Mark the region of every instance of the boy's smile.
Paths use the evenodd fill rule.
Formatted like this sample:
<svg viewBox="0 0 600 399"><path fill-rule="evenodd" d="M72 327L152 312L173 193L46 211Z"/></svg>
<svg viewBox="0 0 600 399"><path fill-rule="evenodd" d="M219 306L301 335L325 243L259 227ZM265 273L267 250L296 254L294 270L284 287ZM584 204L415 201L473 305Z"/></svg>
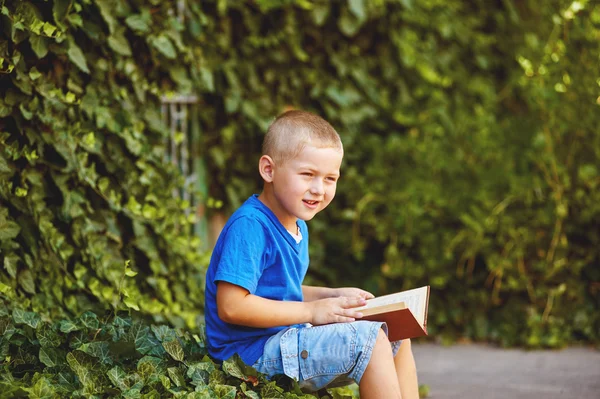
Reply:
<svg viewBox="0 0 600 399"><path fill-rule="evenodd" d="M296 157L279 165L274 164L270 156L261 158L261 172L266 183L265 190L258 198L273 211L285 228L294 233L296 232L296 219L309 220L326 207L335 196L337 181L340 175L340 168L343 156L342 150L329 147L325 148L307 144Z"/></svg>
<svg viewBox="0 0 600 399"><path fill-rule="evenodd" d="M306 200L302 200L307 204L308 207L312 209L316 209L319 203L319 201Z"/></svg>

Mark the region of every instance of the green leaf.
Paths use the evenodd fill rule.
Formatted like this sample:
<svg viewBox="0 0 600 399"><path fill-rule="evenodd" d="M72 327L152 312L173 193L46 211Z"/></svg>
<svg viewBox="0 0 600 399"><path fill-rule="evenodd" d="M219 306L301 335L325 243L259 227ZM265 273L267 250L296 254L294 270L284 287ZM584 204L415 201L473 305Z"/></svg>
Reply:
<svg viewBox="0 0 600 399"><path fill-rule="evenodd" d="M79 321L86 327L90 329L95 330L99 328L100 323L96 314L90 311L88 311L84 313L79 317Z"/></svg>
<svg viewBox="0 0 600 399"><path fill-rule="evenodd" d="M131 277L133 277L137 275L138 273L129 268L126 268L125 271L125 275Z"/></svg>
<svg viewBox="0 0 600 399"><path fill-rule="evenodd" d="M10 321L11 320L7 317L0 317L0 335L4 340L8 341L17 330L14 326Z"/></svg>
<svg viewBox="0 0 600 399"><path fill-rule="evenodd" d="M38 18L38 16L35 16L33 20L31 22L29 26L31 31L37 34L41 34L42 33L42 29L44 26L44 21Z"/></svg>
<svg viewBox="0 0 600 399"><path fill-rule="evenodd" d="M34 81L43 75L38 71L39 70L35 67L32 67L30 71L29 72L29 77Z"/></svg>
<svg viewBox="0 0 600 399"><path fill-rule="evenodd" d="M155 38L151 38L150 41L151 45L169 59L175 59L176 55L176 51L170 39L163 35L161 35Z"/></svg>
<svg viewBox="0 0 600 399"><path fill-rule="evenodd" d="M177 387L184 387L185 385L185 378L182 371L179 367L170 367L166 370L170 378Z"/></svg>
<svg viewBox="0 0 600 399"><path fill-rule="evenodd" d="M186 398L189 399L212 399L217 398L219 397L216 392L212 390L209 386L199 386Z"/></svg>
<svg viewBox="0 0 600 399"><path fill-rule="evenodd" d="M8 240L13 239L18 235L21 229L18 224L6 218L8 213L6 209L5 210L6 212L0 212L0 241Z"/></svg>
<svg viewBox="0 0 600 399"><path fill-rule="evenodd" d="M314 4L312 11L312 18L314 22L317 26L323 26L327 19L330 13L331 4L327 2L320 2Z"/></svg>
<svg viewBox="0 0 600 399"><path fill-rule="evenodd" d="M594 165L590 164L586 164L579 167L578 172L578 177L582 180L587 182L597 178L598 174L598 168Z"/></svg>
<svg viewBox="0 0 600 399"><path fill-rule="evenodd" d="M120 366L116 366L108 370L107 375L112 383L118 388L122 391L129 390L130 386L127 380L127 375Z"/></svg>
<svg viewBox="0 0 600 399"><path fill-rule="evenodd" d="M35 384L32 388L28 389L30 399L52 399L57 397L56 392L52 385L45 377L41 377Z"/></svg>
<svg viewBox="0 0 600 399"><path fill-rule="evenodd" d="M242 383L240 387L242 390L245 396L251 399L260 399L260 397L258 393L251 390L247 388L245 383Z"/></svg>
<svg viewBox="0 0 600 399"><path fill-rule="evenodd" d="M42 363L48 367L55 367L64 364L65 357L63 352L57 349L53 348L46 348L42 347L39 351L39 359Z"/></svg>
<svg viewBox="0 0 600 399"><path fill-rule="evenodd" d="M39 59L43 58L47 55L48 51L48 39L42 36L32 34L29 38L30 43L32 49L36 55Z"/></svg>
<svg viewBox="0 0 600 399"><path fill-rule="evenodd" d="M20 260L20 258L13 254L9 254L11 255L6 255L4 259L4 267L7 272L12 279L16 278L17 274L17 267Z"/></svg>
<svg viewBox="0 0 600 399"><path fill-rule="evenodd" d="M132 326L133 324L132 320L130 317L126 317L116 316L113 322L114 325L119 327L128 328Z"/></svg>
<svg viewBox="0 0 600 399"><path fill-rule="evenodd" d="M45 347L58 347L61 343L61 339L56 331L50 326L46 324L42 324L36 331L36 336L39 342L40 346Z"/></svg>
<svg viewBox="0 0 600 399"><path fill-rule="evenodd" d="M349 0L349 8L350 10L357 18L361 22L366 20L366 13L364 0Z"/></svg>
<svg viewBox="0 0 600 399"><path fill-rule="evenodd" d="M171 389L171 380L165 375L160 375L159 377L162 385L164 388L168 390Z"/></svg>
<svg viewBox="0 0 600 399"><path fill-rule="evenodd" d="M68 12L72 5L72 0L54 0L52 9L55 22L60 25L68 14Z"/></svg>
<svg viewBox="0 0 600 399"><path fill-rule="evenodd" d="M138 372L142 379L148 383L160 381L159 376L165 372L164 364L165 364L163 360L159 358L151 356L145 356L137 362L137 368Z"/></svg>
<svg viewBox="0 0 600 399"><path fill-rule="evenodd" d="M218 369L214 369L210 374L209 381L209 385L220 384L225 384L227 379L225 373Z"/></svg>
<svg viewBox="0 0 600 399"><path fill-rule="evenodd" d="M135 310L140 310L140 306L138 304L136 300L128 297L126 297L123 299L123 303L129 308Z"/></svg>
<svg viewBox="0 0 600 399"><path fill-rule="evenodd" d="M62 371L58 373L57 380L62 390L67 392L71 391L75 391L79 387L79 383L76 378L74 374L68 371Z"/></svg>
<svg viewBox="0 0 600 399"><path fill-rule="evenodd" d="M133 336L135 344L136 350L140 353L145 355L150 354L160 355L160 354L164 353L163 349L159 342L151 332L149 327L145 325L139 324L135 324L132 328L130 332Z"/></svg>
<svg viewBox="0 0 600 399"><path fill-rule="evenodd" d="M60 331L64 333L68 333L73 331L77 331L81 329L81 327L77 324L69 320L63 320L59 322L60 327Z"/></svg>
<svg viewBox="0 0 600 399"><path fill-rule="evenodd" d="M272 381L268 383L261 389L260 394L261 398L282 398L283 396L283 389L277 386L275 381Z"/></svg>
<svg viewBox="0 0 600 399"><path fill-rule="evenodd" d="M8 296L11 291L12 291L12 287L9 286L1 282L0 283L0 293Z"/></svg>
<svg viewBox="0 0 600 399"><path fill-rule="evenodd" d="M118 24L117 20L114 16L115 4L114 0L96 0L96 3L100 9L101 14L103 18L107 24L110 32L114 32L115 29Z"/></svg>
<svg viewBox="0 0 600 399"><path fill-rule="evenodd" d="M147 33L150 31L149 26L151 18L149 13L147 12L141 14L136 14L128 16L125 20L125 22L131 29L139 32L140 33Z"/></svg>
<svg viewBox="0 0 600 399"><path fill-rule="evenodd" d="M50 23L49 22L45 22L43 25L43 31L46 36L52 37L57 30L57 27Z"/></svg>
<svg viewBox="0 0 600 399"><path fill-rule="evenodd" d="M109 365L113 364L113 360L110 355L110 350L108 342L101 341L99 342L94 342L86 343L78 347L77 349L99 359L103 364Z"/></svg>
<svg viewBox="0 0 600 399"><path fill-rule="evenodd" d="M202 81L205 87L209 92L213 92L215 89L213 73L212 71L204 66L201 66L200 71Z"/></svg>
<svg viewBox="0 0 600 399"><path fill-rule="evenodd" d="M247 377L241 369L237 363L240 357L236 355L235 356L223 362L222 367L223 371L228 374L236 378L243 380L247 380ZM256 373L253 374L256 375Z"/></svg>
<svg viewBox="0 0 600 399"><path fill-rule="evenodd" d="M33 275L29 269L23 269L18 275L17 279L21 288L26 292L30 294L36 294L36 288L35 281Z"/></svg>
<svg viewBox="0 0 600 399"><path fill-rule="evenodd" d="M174 359L178 361L183 362L184 358L184 352L182 347L178 339L174 339L176 340L165 342L163 342L162 345L166 351Z"/></svg>
<svg viewBox="0 0 600 399"><path fill-rule="evenodd" d="M197 386L201 385L205 385L209 383L210 379L210 375L216 370L215 366L212 362L208 361L203 361L201 362L193 363L188 365L188 369L186 375L192 382L192 384Z"/></svg>
<svg viewBox="0 0 600 399"><path fill-rule="evenodd" d="M1 153L0 154L0 173L11 173L12 169L8 166L8 164L7 160L3 157ZM5 209L4 210L0 210L0 223L4 223L3 222L8 215L8 211L9 210ZM0 97L0 109L4 104L4 103ZM10 114L10 112L6 115Z"/></svg>
<svg viewBox="0 0 600 399"><path fill-rule="evenodd" d="M217 397L221 399L235 399L236 397L237 389L235 386L219 384L216 384L209 387L215 392L216 396Z"/></svg>
<svg viewBox="0 0 600 399"><path fill-rule="evenodd" d="M69 40L69 46L68 55L70 60L82 71L88 74L90 73L85 57L82 51L79 47L74 40Z"/></svg>
<svg viewBox="0 0 600 399"><path fill-rule="evenodd" d="M69 352L66 357L69 366L77 376L79 380L84 387L94 385L97 378L95 371L92 364L87 357L85 353L78 351L73 352Z"/></svg>
<svg viewBox="0 0 600 399"><path fill-rule="evenodd" d="M34 312L29 312L19 309L15 309L13 312L13 320L15 324L25 324L35 329L36 329L39 324L41 320L39 315Z"/></svg>
<svg viewBox="0 0 600 399"><path fill-rule="evenodd" d="M352 37L356 35L360 28L361 24L359 20L345 9L342 9L342 15L338 20L338 24L339 28L342 32L342 33L348 37Z"/></svg>
<svg viewBox="0 0 600 399"><path fill-rule="evenodd" d="M174 329L168 326L164 325L157 326L152 324L151 329L152 331L156 337L160 342L166 341L170 341L176 339L177 335Z"/></svg>
<svg viewBox="0 0 600 399"><path fill-rule="evenodd" d="M124 56L131 56L132 54L131 48L129 43L123 33L121 29L118 29L115 33L108 38L108 43L111 49L113 49L115 52Z"/></svg>

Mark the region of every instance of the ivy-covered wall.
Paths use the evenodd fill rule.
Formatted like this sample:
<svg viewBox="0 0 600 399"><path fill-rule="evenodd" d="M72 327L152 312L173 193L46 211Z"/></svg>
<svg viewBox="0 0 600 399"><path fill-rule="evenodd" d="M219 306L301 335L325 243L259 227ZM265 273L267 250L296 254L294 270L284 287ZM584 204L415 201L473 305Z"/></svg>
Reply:
<svg viewBox="0 0 600 399"><path fill-rule="evenodd" d="M129 3L120 1L1 1L0 65L2 94L0 101L0 260L3 266L0 276L0 290L11 307L23 307L49 317L76 315L91 309L101 314L108 310L131 309L179 325L195 326L203 305L203 281L206 259L196 238L188 233L194 216L186 217L182 211L186 204L172 196L173 189L183 186L182 178L176 168L164 162L165 140L170 131L161 118L161 95L191 92L192 84L203 88L201 48L193 49L184 45L188 32L173 14L174 2Z"/></svg>
<svg viewBox="0 0 600 399"><path fill-rule="evenodd" d="M176 93L195 94L200 98L201 151L211 175L210 196L223 201L228 213L261 186L255 169L262 135L270 120L287 105L312 110L326 117L341 133L347 151L338 196L330 208L310 223L312 251L311 282L333 285L360 285L378 294L425 284L433 286L429 329L435 337L491 339L507 345L558 346L578 340L598 342L600 327L600 225L598 100L600 9L594 2L550 0L542 7L534 1L386 0L313 1L301 0L217 1L187 2L184 18L179 20L176 1L59 0L40 2L6 0L1 3L0 72L0 227L0 287L5 302L49 315L125 307L192 326L202 306L202 280L207 257L187 231L184 204L170 195L183 181L176 170L163 162L167 130L160 116L160 97Z"/></svg>

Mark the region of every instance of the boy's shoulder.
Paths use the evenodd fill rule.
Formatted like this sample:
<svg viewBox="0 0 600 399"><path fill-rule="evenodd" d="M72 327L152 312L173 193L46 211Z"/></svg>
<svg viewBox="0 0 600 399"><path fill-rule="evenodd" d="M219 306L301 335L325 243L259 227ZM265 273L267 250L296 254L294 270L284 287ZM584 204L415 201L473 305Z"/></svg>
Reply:
<svg viewBox="0 0 600 399"><path fill-rule="evenodd" d="M247 224L259 226L259 225L267 229L272 229L276 220L275 216L270 211L257 197L255 194L249 198L231 215L226 224L226 228L234 225Z"/></svg>
<svg viewBox="0 0 600 399"><path fill-rule="evenodd" d="M241 218L247 218L254 219L258 220L269 219L269 216L267 212L268 208L258 199L256 195L253 195L246 200L238 209L234 211L232 215L230 216L229 221L234 221Z"/></svg>

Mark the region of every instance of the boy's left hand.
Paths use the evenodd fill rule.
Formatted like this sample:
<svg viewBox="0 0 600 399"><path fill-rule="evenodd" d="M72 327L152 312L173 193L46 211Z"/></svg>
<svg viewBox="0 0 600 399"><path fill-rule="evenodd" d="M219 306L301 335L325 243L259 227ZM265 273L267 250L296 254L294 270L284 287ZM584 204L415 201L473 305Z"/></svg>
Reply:
<svg viewBox="0 0 600 399"><path fill-rule="evenodd" d="M342 297L340 296L351 297L360 297L364 299L369 299L374 298L374 295L371 293L361 289L353 287L343 287L341 288L335 288L334 291L335 296Z"/></svg>

